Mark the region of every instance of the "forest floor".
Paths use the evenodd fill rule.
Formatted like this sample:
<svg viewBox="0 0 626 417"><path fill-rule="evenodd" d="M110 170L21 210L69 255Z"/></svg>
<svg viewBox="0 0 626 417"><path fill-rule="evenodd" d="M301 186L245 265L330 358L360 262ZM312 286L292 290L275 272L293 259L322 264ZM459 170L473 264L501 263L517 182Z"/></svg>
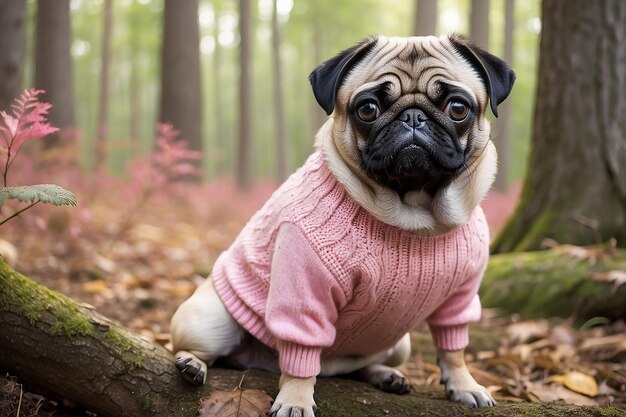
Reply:
<svg viewBox="0 0 626 417"><path fill-rule="evenodd" d="M148 339L164 345L168 343L169 320L180 303L190 295L209 272L217 256L230 244L249 217L271 193L272 184L259 185L244 194L236 192L227 180L200 187L179 185L155 192L148 184L132 189L130 183L111 182L76 184L79 206L71 208L43 207L39 206L2 226L0 251L17 270L44 285L88 305ZM481 323L472 328L471 346L467 358L475 378L493 391L496 399L512 401L563 401L575 404L612 405L626 410L626 325L622 322L576 329L569 320L544 320L524 321L517 317L500 317L497 311L485 310ZM0 375L0 417L14 416L19 403L22 416L71 416L92 415L67 403L53 401L29 391L13 375ZM414 333L414 353L405 370L415 384L439 384L439 371L435 364L434 353L427 331L423 329ZM483 205L494 234L511 212L520 189L516 184L508 194L492 193Z"/></svg>

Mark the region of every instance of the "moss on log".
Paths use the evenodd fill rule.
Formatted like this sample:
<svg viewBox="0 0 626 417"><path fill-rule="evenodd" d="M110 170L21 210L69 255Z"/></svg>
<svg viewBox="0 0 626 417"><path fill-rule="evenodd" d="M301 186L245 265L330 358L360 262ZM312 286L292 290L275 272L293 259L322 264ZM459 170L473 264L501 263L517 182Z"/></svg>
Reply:
<svg viewBox="0 0 626 417"><path fill-rule="evenodd" d="M592 279L596 277L609 277L608 273L619 271L616 275L626 273L626 250L617 250L603 251L602 247L592 248L583 248L567 246L561 246L545 251L492 255L481 288L481 300L484 307L495 307L508 314L516 313L525 318L574 317L580 321L600 316L612 319L626 318L626 285L619 286L611 281Z"/></svg>
<svg viewBox="0 0 626 417"><path fill-rule="evenodd" d="M196 416L200 398L213 390L231 390L239 385L242 375L241 371L212 368L204 387L193 387L184 382L173 365L172 355L164 348L146 341L89 308L80 305L60 294L47 289L11 269L0 259L0 368L14 375L31 388L58 398L65 398L82 407L108 417L130 416L135 417L152 416L157 417ZM444 399L442 390L415 388L410 394L401 396L384 393L357 381L335 378L320 378L316 387L316 399L319 406L317 417L432 416L454 417L459 416L626 416L624 412L614 408L580 407L558 404L502 403L492 409L472 410ZM262 389L272 396L277 394L277 376L263 371L248 371L243 382L243 389Z"/></svg>

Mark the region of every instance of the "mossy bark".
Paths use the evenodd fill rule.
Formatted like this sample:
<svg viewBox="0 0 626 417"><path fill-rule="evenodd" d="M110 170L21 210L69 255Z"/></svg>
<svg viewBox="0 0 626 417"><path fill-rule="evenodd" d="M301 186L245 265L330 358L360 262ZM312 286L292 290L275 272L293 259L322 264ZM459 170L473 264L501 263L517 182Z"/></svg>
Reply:
<svg viewBox="0 0 626 417"><path fill-rule="evenodd" d="M626 103L626 55L623 45L626 40L626 1L612 0L591 2L586 0L542 1L542 26L537 93L530 159L520 202L515 213L493 243L492 250L497 253L539 249L542 239L551 238L563 243L580 244L595 244L615 238L620 246L626 246L626 120L622 115Z"/></svg>
<svg viewBox="0 0 626 417"><path fill-rule="evenodd" d="M206 384L201 387L193 387L184 382L173 365L172 355L163 347L149 343L89 308L79 305L68 298L45 288L11 269L0 259L0 369L16 376L31 389L40 390L49 395L67 399L80 406L104 416L161 417L196 416L199 400L211 390L232 390L240 384L242 375L241 371L211 368ZM445 400L441 389L421 389L416 387L410 394L401 396L384 393L357 381L334 378L320 378L316 386L317 417L358 416L363 417L386 416L520 416L626 416L624 412L614 408L578 407L559 404L504 403L487 410L472 410ZM243 381L243 389L261 389L273 397L277 394L278 375L260 371L248 371Z"/></svg>
<svg viewBox="0 0 626 417"><path fill-rule="evenodd" d="M544 251L492 255L481 286L480 294L483 307L495 307L507 314L517 314L525 318L572 317L580 321L600 316L614 320L626 317L626 285L617 286L611 282L595 280L593 276L602 276L611 271L626 271L626 250L612 250L608 253L602 253L602 248L578 248L558 247ZM597 259L581 259L574 256L576 252L585 254L585 250L591 256L597 256Z"/></svg>

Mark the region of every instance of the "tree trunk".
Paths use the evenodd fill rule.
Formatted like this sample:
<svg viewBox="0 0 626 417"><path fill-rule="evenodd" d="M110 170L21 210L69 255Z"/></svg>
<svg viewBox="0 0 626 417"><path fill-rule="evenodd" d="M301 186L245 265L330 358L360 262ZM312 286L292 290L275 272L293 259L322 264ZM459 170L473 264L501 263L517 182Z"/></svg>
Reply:
<svg viewBox="0 0 626 417"><path fill-rule="evenodd" d="M620 246L626 245L626 119L623 114L626 104L626 3L620 0L596 1L575 0L567 2L547 1L542 2L542 32L540 44L540 60L530 162L520 202L513 217L494 242L493 250L497 252L520 251L538 248L543 238L550 237L562 243L583 244L597 243L615 237Z"/></svg>
<svg viewBox="0 0 626 417"><path fill-rule="evenodd" d="M423 36L434 35L436 34L437 14L437 0L415 0L415 6L414 25L413 32L415 36Z"/></svg>
<svg viewBox="0 0 626 417"><path fill-rule="evenodd" d="M310 7L312 10L312 45L314 62L312 68L322 63L324 58L323 55L323 48L324 50L323 39L324 34L323 32L320 13L315 8L315 3L311 3ZM316 134L326 121L328 117L317 102L313 94L308 94L311 111L311 122L312 126L311 143L314 143Z"/></svg>
<svg viewBox="0 0 626 417"><path fill-rule="evenodd" d="M64 296L41 286L12 270L0 259L0 368L17 377L30 387L60 399L67 399L77 405L106 417L170 417L197 416L199 399L211 391L222 390L233 391L241 382L244 389L262 389L273 397L277 394L278 375L252 370L246 372L242 382L242 372L211 367L206 385L197 388L184 382L173 364L173 357L165 348L150 343L126 330L92 309L78 304ZM333 378L319 378L316 385L317 417L357 415L362 417L424 415L439 417L483 416L485 411L470 409L444 401L442 389L416 387L410 394L400 396L381 392L368 385L352 380ZM490 416L614 416L625 415L615 408L578 407L559 404L501 403L489 411Z"/></svg>
<svg viewBox="0 0 626 417"><path fill-rule="evenodd" d="M471 0L470 25L470 38L474 44L484 49L489 49L489 0Z"/></svg>
<svg viewBox="0 0 626 417"><path fill-rule="evenodd" d="M0 110L8 111L14 99L20 95L22 87L22 76L25 51L26 0L0 0L0 39Z"/></svg>
<svg viewBox="0 0 626 417"><path fill-rule="evenodd" d="M104 0L101 60L99 103L95 150L95 167L97 172L100 172L105 166L107 154L108 118L109 88L110 57L113 17L113 0Z"/></svg>
<svg viewBox="0 0 626 417"><path fill-rule="evenodd" d="M214 30L215 48L213 54L213 81L214 112L213 117L215 121L214 125L215 143L215 148L212 153L212 160L215 165L214 171L218 176L224 174L231 165L227 163L229 152L227 152L226 127L225 127L222 90L222 67L224 66L223 57L223 51L219 42L220 28L219 22L221 14L221 10L216 1L214 4Z"/></svg>
<svg viewBox="0 0 626 417"><path fill-rule="evenodd" d="M626 250L615 251L598 247L586 248L564 245L545 251L492 255L480 290L482 306L492 308L497 308L504 314L516 314L525 319L559 317L570 317L583 322L594 317L604 317L614 320L623 319L626 315L626 285L620 285L619 278L625 274Z"/></svg>
<svg viewBox="0 0 626 417"><path fill-rule="evenodd" d="M492 139L496 147L498 155L498 170L493 187L500 192L506 192L508 189L511 152L511 136L512 114L511 110L512 94L501 105L499 110L500 116L498 120L494 122L494 128L492 131ZM513 46L514 24L514 6L515 0L505 0L504 46L503 59L514 67L513 62Z"/></svg>
<svg viewBox="0 0 626 417"><path fill-rule="evenodd" d="M166 123L171 123L175 129L181 131L180 138L189 142L189 150L203 151L202 128L202 97L200 65L198 17L198 0L165 0L164 7L164 26L162 51L160 121Z"/></svg>
<svg viewBox="0 0 626 417"><path fill-rule="evenodd" d="M50 102L53 106L49 113L48 119L50 124L61 129L75 127L73 75L72 57L70 53L71 39L71 32L69 8L69 0L38 0L37 7L35 53L35 87L45 90L45 94L41 96L40 101ZM59 133L43 138L43 143L45 148L56 146L59 142Z"/></svg>
<svg viewBox="0 0 626 417"><path fill-rule="evenodd" d="M240 59L239 98L239 136L236 165L236 184L239 189L246 189L250 186L252 171L252 115L251 111L252 101L252 29L251 3L250 0L239 0Z"/></svg>
<svg viewBox="0 0 626 417"><path fill-rule="evenodd" d="M282 182L287 178L289 167L289 162L287 148L287 137L286 124L284 112L284 106L282 82L282 66L280 46L280 31L279 27L277 6L278 0L274 0L272 8L272 46L273 68L274 94L275 121L276 139L276 178L278 182Z"/></svg>

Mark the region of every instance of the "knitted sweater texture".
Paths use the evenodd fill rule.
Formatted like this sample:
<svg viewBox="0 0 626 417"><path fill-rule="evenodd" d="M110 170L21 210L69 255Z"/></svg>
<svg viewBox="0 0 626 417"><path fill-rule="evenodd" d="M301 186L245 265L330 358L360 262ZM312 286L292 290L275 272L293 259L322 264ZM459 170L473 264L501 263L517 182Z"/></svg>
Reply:
<svg viewBox="0 0 626 417"><path fill-rule="evenodd" d="M278 350L280 370L296 377L310 377L320 373L320 359L353 355L370 355L390 348L406 333L422 322L428 322L436 347L456 351L468 343L467 323L479 320L481 310L477 292L487 263L489 242L488 229L482 210L477 206L468 223L448 234L426 237L388 225L376 219L350 197L328 169L319 150L274 193L262 209L254 215L231 246L216 261L212 274L216 290L228 310L241 326L263 343Z"/></svg>

